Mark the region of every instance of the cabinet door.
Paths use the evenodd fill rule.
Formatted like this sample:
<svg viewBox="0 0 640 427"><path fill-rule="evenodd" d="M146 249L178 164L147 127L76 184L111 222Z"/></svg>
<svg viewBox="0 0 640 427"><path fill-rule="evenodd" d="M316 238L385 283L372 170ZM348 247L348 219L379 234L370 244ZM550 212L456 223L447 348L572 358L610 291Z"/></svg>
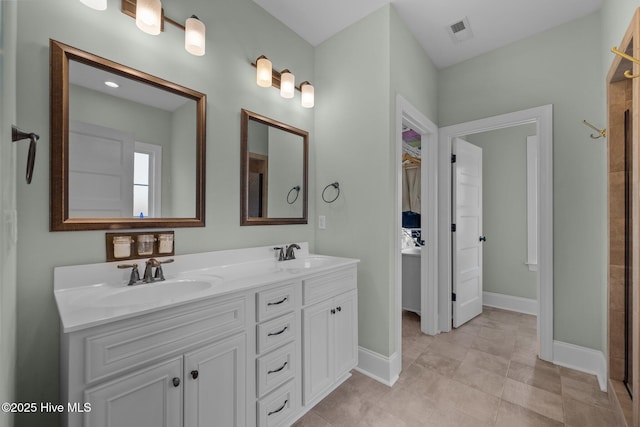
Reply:
<svg viewBox="0 0 640 427"><path fill-rule="evenodd" d="M335 338L335 346L334 350L335 362L334 361L336 379L351 370L358 364L357 303L357 293L353 291L339 296L334 299L334 303L336 312L334 316Z"/></svg>
<svg viewBox="0 0 640 427"><path fill-rule="evenodd" d="M91 411L86 413L84 425L90 427L173 427L182 425L182 399L183 395L182 372L182 356L157 365L129 374L100 386L89 389L85 393L85 401L91 404Z"/></svg>
<svg viewBox="0 0 640 427"><path fill-rule="evenodd" d="M185 380L185 427L245 427L246 397L246 339L246 334L240 334L220 341L195 351L185 354L184 376Z"/></svg>
<svg viewBox="0 0 640 427"><path fill-rule="evenodd" d="M334 308L333 299L307 307L303 310L304 368L304 403L308 404L320 393L332 384L334 379L333 372L334 371L332 354L333 350L334 332L333 324L335 315L330 311Z"/></svg>

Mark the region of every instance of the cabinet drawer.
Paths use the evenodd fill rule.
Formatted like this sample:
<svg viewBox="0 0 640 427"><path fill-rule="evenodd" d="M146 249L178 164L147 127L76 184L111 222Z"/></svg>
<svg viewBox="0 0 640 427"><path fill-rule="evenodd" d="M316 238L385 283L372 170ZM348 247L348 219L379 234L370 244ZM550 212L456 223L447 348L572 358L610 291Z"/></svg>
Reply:
<svg viewBox="0 0 640 427"><path fill-rule="evenodd" d="M354 267L313 277L303 280L303 304L306 305L329 298L346 291L357 288L357 269Z"/></svg>
<svg viewBox="0 0 640 427"><path fill-rule="evenodd" d="M272 349L292 339L296 336L298 330L295 313L291 313L258 325L257 326L257 340L258 354L263 354Z"/></svg>
<svg viewBox="0 0 640 427"><path fill-rule="evenodd" d="M294 381L290 381L262 399L258 401L257 410L258 427L273 427L283 425L283 422L292 416L297 410L295 386Z"/></svg>
<svg viewBox="0 0 640 427"><path fill-rule="evenodd" d="M294 377L296 368L297 361L295 347L294 343L291 343L257 359L257 387L258 397L262 396L288 380Z"/></svg>
<svg viewBox="0 0 640 427"><path fill-rule="evenodd" d="M240 297L206 305L200 305L184 310L174 312L170 315L142 322L128 321L124 326L85 338L85 380L89 383L115 373L145 364L162 357L166 357L190 346L206 342L229 333L243 330L246 326L246 297Z"/></svg>
<svg viewBox="0 0 640 427"><path fill-rule="evenodd" d="M296 287L299 283L292 283L272 289L261 291L256 293L257 320L260 322L276 316L293 310L296 302Z"/></svg>

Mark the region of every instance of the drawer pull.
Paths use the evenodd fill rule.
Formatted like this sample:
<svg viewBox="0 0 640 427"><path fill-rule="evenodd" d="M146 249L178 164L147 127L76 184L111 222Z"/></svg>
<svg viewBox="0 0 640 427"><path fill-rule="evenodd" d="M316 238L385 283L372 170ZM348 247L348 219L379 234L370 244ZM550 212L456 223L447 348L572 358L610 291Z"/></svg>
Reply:
<svg viewBox="0 0 640 427"><path fill-rule="evenodd" d="M267 303L268 306L279 305L287 301L288 299L288 297L285 297L281 300L276 302L271 302Z"/></svg>
<svg viewBox="0 0 640 427"><path fill-rule="evenodd" d="M287 405L288 401L288 399L284 401L283 405L279 408L273 411L268 412L267 416L270 416L277 413L282 411Z"/></svg>
<svg viewBox="0 0 640 427"><path fill-rule="evenodd" d="M277 332L272 332L268 333L268 336L274 336L279 335L285 332L288 328L288 326L285 326L283 329Z"/></svg>
<svg viewBox="0 0 640 427"><path fill-rule="evenodd" d="M280 368L272 370L270 370L266 373L269 374L276 373L281 371L287 366L288 362L286 360L283 365Z"/></svg>

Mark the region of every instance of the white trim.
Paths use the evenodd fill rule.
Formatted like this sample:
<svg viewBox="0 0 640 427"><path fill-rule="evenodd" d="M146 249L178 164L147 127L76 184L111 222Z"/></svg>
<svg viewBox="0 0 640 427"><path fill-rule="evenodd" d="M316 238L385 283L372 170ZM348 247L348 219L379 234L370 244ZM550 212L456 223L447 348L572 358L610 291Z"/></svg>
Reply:
<svg viewBox="0 0 640 427"><path fill-rule="evenodd" d="M358 347L358 365L355 370L376 380L390 387L398 380L400 372L400 364L401 360L397 351L389 357L384 356L362 347Z"/></svg>
<svg viewBox="0 0 640 427"><path fill-rule="evenodd" d="M600 351L559 341L553 341L553 354L554 356L553 363L559 365L594 375L597 377L600 388L603 392L607 392L607 374L606 359L603 353Z"/></svg>
<svg viewBox="0 0 640 427"><path fill-rule="evenodd" d="M540 358L549 361L553 360L553 128L553 105L546 105L529 109L445 127L440 129L439 144L438 208L439 226L438 284L442 287L438 293L439 319L439 330L446 332L451 329L451 198L451 141L456 137L529 123L537 123L538 149L538 301L538 331L540 343Z"/></svg>
<svg viewBox="0 0 640 427"><path fill-rule="evenodd" d="M392 362L393 373L388 377L389 381L401 372L402 350L402 287L401 254L402 225L401 218L402 194L402 127L405 122L415 131L422 135L421 146L422 157L421 168L421 186L422 238L426 243L421 252L421 322L421 330L427 334L434 335L438 333L438 307L437 303L438 293L438 224L437 220L438 188L438 127L399 94L396 97L396 136L394 161L396 182L395 181L396 201L394 206L393 251L393 277L395 277L395 312L393 316L395 320L395 351L391 357L397 358Z"/></svg>
<svg viewBox="0 0 640 427"><path fill-rule="evenodd" d="M538 220L537 216L538 208L537 188L538 180L538 142L537 135L532 136L527 136L526 141L527 184L527 264L530 271L537 271L537 264L538 244L537 240L538 230Z"/></svg>
<svg viewBox="0 0 640 427"><path fill-rule="evenodd" d="M484 291L483 294L483 305L502 309L532 315L537 315L538 309L538 305L537 301L538 300L496 293L488 292Z"/></svg>

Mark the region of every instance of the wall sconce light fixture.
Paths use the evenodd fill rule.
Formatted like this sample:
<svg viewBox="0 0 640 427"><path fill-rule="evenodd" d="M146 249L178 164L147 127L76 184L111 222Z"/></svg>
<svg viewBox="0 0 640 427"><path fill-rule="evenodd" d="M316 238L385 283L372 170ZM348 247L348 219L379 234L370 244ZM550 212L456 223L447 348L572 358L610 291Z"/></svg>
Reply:
<svg viewBox="0 0 640 427"><path fill-rule="evenodd" d="M281 97L288 99L293 98L295 93L295 77L288 69L284 69L280 74L281 78L280 91Z"/></svg>
<svg viewBox="0 0 640 427"><path fill-rule="evenodd" d="M295 77L287 68L280 72L274 71L270 60L262 55L251 65L256 68L256 82L258 86L265 87L273 87L280 89L280 93L283 98L293 98L296 90L301 91L301 106L305 108L312 108L314 105L314 88L308 81L304 81L300 86L295 86Z"/></svg>
<svg viewBox="0 0 640 427"><path fill-rule="evenodd" d="M263 55L256 59L257 76L256 80L258 86L263 87L271 87L273 79L272 72L272 62Z"/></svg>
<svg viewBox="0 0 640 427"><path fill-rule="evenodd" d="M147 34L157 35L164 30L164 22L170 23L185 32L185 50L191 54L197 56L201 56L205 54L206 29L205 24L194 15L187 19L184 25L164 15L161 3L161 0L121 0L121 12L135 19L137 27ZM107 0L79 0L84 4L96 10L105 10L107 7Z"/></svg>

